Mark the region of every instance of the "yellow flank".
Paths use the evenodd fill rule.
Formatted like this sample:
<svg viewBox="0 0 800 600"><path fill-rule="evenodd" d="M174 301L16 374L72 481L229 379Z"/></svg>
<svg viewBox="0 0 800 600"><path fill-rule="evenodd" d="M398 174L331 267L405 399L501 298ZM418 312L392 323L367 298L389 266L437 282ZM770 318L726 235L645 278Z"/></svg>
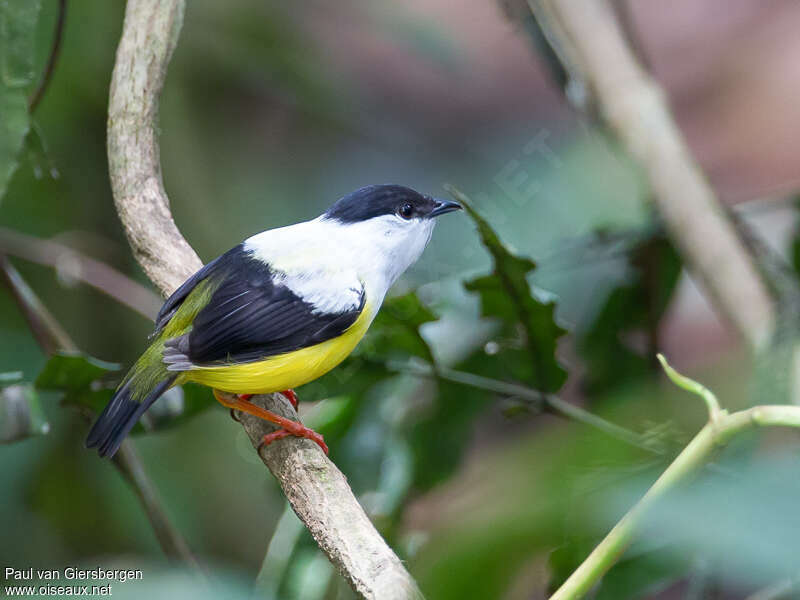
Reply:
<svg viewBox="0 0 800 600"><path fill-rule="evenodd" d="M373 313L372 307L367 302L357 320L340 336L315 345L287 353L269 357L261 361L237 364L233 363L211 367L198 367L183 374L178 383L193 381L222 391L239 394L252 394L276 392L298 387L322 376L336 366L349 355L364 335L372 321Z"/></svg>

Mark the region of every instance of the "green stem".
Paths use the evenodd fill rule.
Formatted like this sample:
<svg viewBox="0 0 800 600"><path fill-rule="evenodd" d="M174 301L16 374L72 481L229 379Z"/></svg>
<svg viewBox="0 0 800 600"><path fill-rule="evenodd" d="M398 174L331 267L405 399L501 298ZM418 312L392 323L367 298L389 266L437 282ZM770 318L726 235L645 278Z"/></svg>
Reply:
<svg viewBox="0 0 800 600"><path fill-rule="evenodd" d="M614 438L649 452L660 453L656 447L646 443L639 434L601 418L552 394L547 394L525 386L485 377L472 373L460 371L439 365L435 369L428 365L389 362L386 367L396 371L408 373L415 376L436 378L508 396L525 400L556 415L565 417L601 431Z"/></svg>
<svg viewBox="0 0 800 600"><path fill-rule="evenodd" d="M550 600L575 600L584 596L620 557L631 542L645 513L651 505L708 461L714 450L742 432L758 426L764 427L777 426L800 428L800 406L772 405L755 407L728 415L721 412L714 421L707 424L675 459L651 487L641 500L626 514L556 592L551 596Z"/></svg>

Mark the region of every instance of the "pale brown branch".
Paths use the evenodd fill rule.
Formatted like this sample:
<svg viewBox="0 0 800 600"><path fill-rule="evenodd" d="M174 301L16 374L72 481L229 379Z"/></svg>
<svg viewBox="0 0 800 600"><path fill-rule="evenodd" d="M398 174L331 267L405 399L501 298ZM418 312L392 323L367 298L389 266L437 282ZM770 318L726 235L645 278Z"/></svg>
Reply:
<svg viewBox="0 0 800 600"><path fill-rule="evenodd" d="M637 61L627 43L608 0L527 0L532 11L573 78L586 86L590 106L596 109L645 172L653 193L654 200L669 233L691 270L699 279L718 310L754 348L760 348L770 336L774 318L772 301L751 257L715 196L709 184L693 159L671 114L663 91Z"/></svg>
<svg viewBox="0 0 800 600"><path fill-rule="evenodd" d="M111 180L116 206L135 256L148 276L164 295L168 295L201 265L199 258L178 230L172 218L160 171L157 126L158 102L170 57L178 39L184 7L184 0L128 0L110 91L108 130L108 149ZM347 484L345 477L314 443L296 438L287 438L266 448L261 454L261 458L279 482L294 510L322 549L360 597L383 600L421 598L419 590L401 562L372 525ZM255 396L252 401L290 418L296 418L296 413L281 395ZM242 425L256 447L272 427L263 421L242 414Z"/></svg>
<svg viewBox="0 0 800 600"><path fill-rule="evenodd" d="M59 273L83 282L91 286L152 321L155 317L161 304L161 300L153 291L106 264L65 245L48 239L43 239L25 234L8 228L0 227L0 254L8 254L39 264L54 268Z"/></svg>

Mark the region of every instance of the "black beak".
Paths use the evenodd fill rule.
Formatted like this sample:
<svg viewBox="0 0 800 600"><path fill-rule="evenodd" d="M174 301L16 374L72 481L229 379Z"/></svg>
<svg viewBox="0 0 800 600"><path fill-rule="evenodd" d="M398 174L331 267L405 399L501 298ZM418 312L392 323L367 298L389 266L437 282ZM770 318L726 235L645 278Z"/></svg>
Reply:
<svg viewBox="0 0 800 600"><path fill-rule="evenodd" d="M437 199L434 199L434 207L428 216L432 218L457 210L461 210L462 206L458 203L453 201Z"/></svg>

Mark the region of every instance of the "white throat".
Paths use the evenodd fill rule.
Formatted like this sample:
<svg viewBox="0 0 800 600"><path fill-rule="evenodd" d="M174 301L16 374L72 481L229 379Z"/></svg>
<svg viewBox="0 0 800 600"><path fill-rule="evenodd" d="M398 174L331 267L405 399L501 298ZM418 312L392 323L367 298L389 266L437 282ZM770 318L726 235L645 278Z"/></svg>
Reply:
<svg viewBox="0 0 800 600"><path fill-rule="evenodd" d="M343 224L338 221L322 217L287 227L262 232L245 241L245 246L254 256L288 275L305 279L331 279L331 287L342 281L352 281L353 276L364 284L369 304L377 311L390 287L421 255L430 239L435 223L435 219L414 219L406 221L395 215L385 215L364 221Z"/></svg>

